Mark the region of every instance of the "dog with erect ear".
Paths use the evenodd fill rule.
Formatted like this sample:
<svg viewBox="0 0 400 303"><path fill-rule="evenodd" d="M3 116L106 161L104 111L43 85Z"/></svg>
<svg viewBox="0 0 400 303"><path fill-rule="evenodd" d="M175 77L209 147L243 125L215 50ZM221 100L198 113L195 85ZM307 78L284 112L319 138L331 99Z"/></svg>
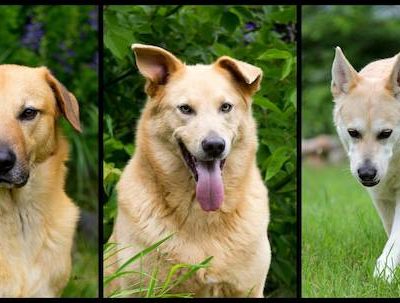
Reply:
<svg viewBox="0 0 400 303"><path fill-rule="evenodd" d="M68 145L57 125L59 118L63 115L77 131L81 131L78 101L50 72L46 67L34 68L16 65L0 65L0 220L0 297L52 297L59 296L68 281L71 269L71 249L79 211L64 190L66 170L65 163L68 157Z"/></svg>
<svg viewBox="0 0 400 303"><path fill-rule="evenodd" d="M396 268L400 265L400 123L400 53L391 58L379 60L366 65L359 73L354 69L344 55L341 49L337 47L332 69L332 81L331 90L335 101L334 118L337 131L350 160L351 171L354 176L368 191L379 214L388 237L388 240L376 264L374 276L383 278L389 282L393 280Z"/></svg>
<svg viewBox="0 0 400 303"><path fill-rule="evenodd" d="M186 65L171 53L159 47L134 43L133 49L139 71L146 79L145 89L148 99L137 126L135 153L125 168L117 187L118 197L118 214L110 241L123 247L105 267L109 273L114 271L132 256L169 235L174 235L152 253L136 264L130 265L130 270L143 271L150 274L154 267L158 266L158 277L162 282L174 264L195 264L213 256L209 267L198 270L192 278L172 290L177 293L191 293L198 297L262 297L271 256L267 232L269 213L267 191L256 164L257 139L256 126L251 109L252 97L259 89L262 77L262 70L255 66L223 55L210 65ZM144 289L149 281L146 274L121 276L109 289L127 289L142 282ZM144 296L143 292L135 296Z"/></svg>

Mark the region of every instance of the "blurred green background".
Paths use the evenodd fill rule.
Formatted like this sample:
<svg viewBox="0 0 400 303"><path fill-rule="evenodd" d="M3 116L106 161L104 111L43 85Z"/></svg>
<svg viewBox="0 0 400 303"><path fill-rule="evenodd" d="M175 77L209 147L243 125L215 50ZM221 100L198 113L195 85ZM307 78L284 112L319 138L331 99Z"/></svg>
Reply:
<svg viewBox="0 0 400 303"><path fill-rule="evenodd" d="M373 278L373 272L376 260L381 253L387 239L382 224L369 196L366 191L351 175L349 165L340 143L336 140L337 147L319 155L317 150L313 156L303 156L302 169L302 297L400 297L400 284L396 282L390 285L382 281ZM396 55L400 50L400 6L367 6L359 5L327 6L302 6L302 136L307 139L314 138L322 134L328 134L332 140L337 139L332 113L334 105L330 91L331 75L331 68L334 57L335 47L340 46L351 64L358 71L370 62ZM335 155L341 154L342 160L333 161ZM333 157L328 157L329 152Z"/></svg>
<svg viewBox="0 0 400 303"><path fill-rule="evenodd" d="M253 108L258 124L259 145L258 156L258 165L269 189L271 220L268 231L273 253L271 266L266 285L265 294L269 297L295 297L296 291L296 142L296 6L109 6L104 8L104 135L104 191L105 197L103 225L104 229L104 242L106 242L111 232L116 212L116 198L115 185L123 168L134 151L135 126L146 98L144 91L144 80L137 70L130 48L131 43L153 44L167 49L188 64L201 63L209 64L221 55L228 55L261 67L264 73L261 91L255 95Z"/></svg>
<svg viewBox="0 0 400 303"><path fill-rule="evenodd" d="M32 66L47 66L61 83L75 95L80 105L80 116L83 133L79 134L64 120L60 121L65 134L70 144L70 158L68 162L67 193L81 209L81 218L73 252L73 269L70 281L63 293L63 297L96 297L98 292L98 160L98 112L97 108L98 76L98 47L97 30L98 10L97 6L2 6L0 8L0 64L18 64Z"/></svg>
<svg viewBox="0 0 400 303"><path fill-rule="evenodd" d="M302 6L302 125L302 137L307 138L323 133L335 133L332 116L333 104L330 91L331 73L331 68L334 57L334 48L339 45L349 61L357 71L372 61L395 56L399 51L400 6L391 5L383 6L343 5L344 6Z"/></svg>

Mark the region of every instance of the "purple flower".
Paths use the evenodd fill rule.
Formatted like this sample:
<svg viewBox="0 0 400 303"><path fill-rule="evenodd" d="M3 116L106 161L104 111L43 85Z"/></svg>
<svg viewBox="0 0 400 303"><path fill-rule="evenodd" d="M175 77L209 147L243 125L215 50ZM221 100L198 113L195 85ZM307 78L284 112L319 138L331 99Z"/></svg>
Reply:
<svg viewBox="0 0 400 303"><path fill-rule="evenodd" d="M95 8L89 12L89 18L88 22L90 26L91 26L93 30L97 30L98 28L98 12L97 8Z"/></svg>
<svg viewBox="0 0 400 303"><path fill-rule="evenodd" d="M24 33L21 39L21 43L22 45L31 49L35 51L39 50L41 40L44 34L44 31L41 23L33 21L31 18L26 25L25 24Z"/></svg>
<svg viewBox="0 0 400 303"><path fill-rule="evenodd" d="M245 25L245 29L248 31L253 31L257 29L257 27L256 23L255 23L251 21L249 23L248 21Z"/></svg>

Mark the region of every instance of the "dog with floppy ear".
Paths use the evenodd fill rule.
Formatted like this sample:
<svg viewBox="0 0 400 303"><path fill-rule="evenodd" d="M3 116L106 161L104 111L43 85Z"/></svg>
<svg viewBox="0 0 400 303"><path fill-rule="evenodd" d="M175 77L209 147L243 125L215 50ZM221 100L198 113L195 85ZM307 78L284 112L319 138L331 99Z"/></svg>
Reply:
<svg viewBox="0 0 400 303"><path fill-rule="evenodd" d="M396 269L400 263L400 119L400 53L395 56L370 63L359 72L354 69L344 55L341 49L337 47L332 69L332 81L331 90L335 101L334 118L338 134L349 156L351 171L353 175L368 191L379 214L388 237L387 242L380 256L377 260L374 272L374 277L380 277L389 282L393 281Z"/></svg>
<svg viewBox="0 0 400 303"><path fill-rule="evenodd" d="M256 126L251 110L252 95L259 89L263 71L256 66L225 56L220 58L210 65L186 65L168 51L155 46L134 44L133 49L139 70L146 79L145 90L149 97L137 126L135 153L124 170L118 185L118 214L110 241L123 247L105 265L108 274L114 271L132 256L172 233L172 237L156 250L128 270L143 271L149 275L122 275L110 288L126 289L141 283L143 288L147 287L152 270L157 267L158 272L157 279L164 281L172 265L200 263L208 257L213 256L209 267L198 270L192 278L171 291L182 293L191 293L198 297L262 297L271 256L267 232L269 213L267 191L256 164L257 137Z"/></svg>
<svg viewBox="0 0 400 303"><path fill-rule="evenodd" d="M63 115L77 131L81 131L79 116L79 107L76 99L50 72L46 67L33 68L16 65L0 65L0 96L1 101L0 124L0 297L58 297L68 281L71 269L71 250L79 212L78 209L64 191L66 170L65 163L68 157L68 145L57 125L57 120Z"/></svg>

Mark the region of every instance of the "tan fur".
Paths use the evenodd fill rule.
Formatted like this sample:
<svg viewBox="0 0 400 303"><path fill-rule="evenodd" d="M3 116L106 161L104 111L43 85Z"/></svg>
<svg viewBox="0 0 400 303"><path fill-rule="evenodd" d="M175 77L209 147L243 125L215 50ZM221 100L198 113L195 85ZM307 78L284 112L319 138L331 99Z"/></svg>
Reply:
<svg viewBox="0 0 400 303"><path fill-rule="evenodd" d="M118 260L109 260L119 264L136 253L174 232L173 237L159 247L159 252L143 259L143 269L150 274L155 266L159 267L159 278L162 282L171 265L181 263L198 263L213 255L210 268L199 270L194 277L174 291L192 293L198 297L245 297L262 297L271 255L267 232L269 217L267 193L256 164L257 139L255 122L250 109L251 96L258 88L262 73L260 69L228 57L221 58L211 65L186 66L169 53L165 57L147 58L145 60L173 60L174 72L148 76L143 70L141 53L147 51L162 54L167 51L151 46L134 45L139 68L147 78L147 90L150 86L153 97L148 100L138 124L135 153L124 170L118 185L118 214L110 242L115 242L123 247L132 246L118 252ZM223 172L225 198L220 209L213 212L206 212L201 209L195 195L195 180L184 162L176 141L178 136L192 153L196 154L201 139L211 130L224 135L232 142ZM196 109L196 116L189 121L177 112L176 107L181 102L187 103ZM110 289L126 289L138 281L138 275L120 279ZM235 106L230 115L221 115L218 111L219 104L227 99ZM106 275L116 270L116 265L105 264ZM155 67L146 65L145 69L152 74L161 71ZM138 270L139 262L132 268ZM152 79L163 79L159 83Z"/></svg>
<svg viewBox="0 0 400 303"><path fill-rule="evenodd" d="M62 114L66 115L61 106L77 108L76 100L69 99L62 95L68 92L50 73L46 68L32 68L14 65L0 65L0 143L13 149L17 157L17 161L29 174L29 178L24 187L0 186L0 297L52 297L60 295L68 280L71 268L71 252L72 242L78 216L78 209L64 192L64 183L66 169L64 164L68 156L68 146L57 127L56 120ZM33 121L20 121L18 117L23 108L28 105L36 108L41 111ZM74 115L73 122L79 129L79 112L68 112L69 116Z"/></svg>

